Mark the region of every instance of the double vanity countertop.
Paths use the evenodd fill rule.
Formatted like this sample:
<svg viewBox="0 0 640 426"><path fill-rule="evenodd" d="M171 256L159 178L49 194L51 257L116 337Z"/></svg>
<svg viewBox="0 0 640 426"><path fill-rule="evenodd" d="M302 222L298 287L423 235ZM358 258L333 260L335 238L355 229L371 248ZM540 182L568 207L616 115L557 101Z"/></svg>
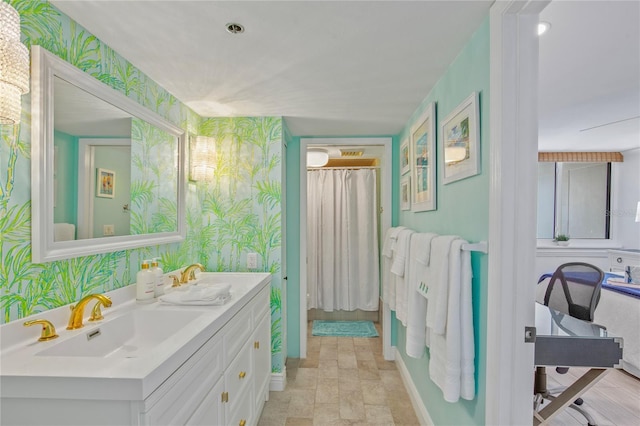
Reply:
<svg viewBox="0 0 640 426"><path fill-rule="evenodd" d="M210 283L230 283L231 301L219 306L178 306L157 302L142 304L135 301L135 284L107 293L113 303L111 308L103 308L104 320L96 322L88 322L92 302L85 310L84 328L66 331L70 311L68 305L0 326L0 397L5 398L56 398L67 399L144 400L219 330L249 301L272 280L269 273L205 273ZM47 319L54 324L59 338L43 342L38 341L41 326L24 327L22 323L32 319ZM103 343L113 339L118 340L135 339L132 345L122 345L110 353L108 345L104 352L93 350ZM95 343L86 343L95 338Z"/></svg>

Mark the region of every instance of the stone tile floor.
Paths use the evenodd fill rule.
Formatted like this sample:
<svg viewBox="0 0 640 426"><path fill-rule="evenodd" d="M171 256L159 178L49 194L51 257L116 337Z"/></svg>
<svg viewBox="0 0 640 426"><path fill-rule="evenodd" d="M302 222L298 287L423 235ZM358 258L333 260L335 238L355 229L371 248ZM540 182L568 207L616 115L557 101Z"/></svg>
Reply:
<svg viewBox="0 0 640 426"><path fill-rule="evenodd" d="M383 360L381 338L354 338L320 337L312 336L309 324L307 351L307 359L288 359L286 364L287 378L287 388L281 392L270 392L269 400L265 405L258 423L259 426L320 425L402 425L411 426L419 424L403 382L394 362ZM375 324L380 334L379 324Z"/></svg>

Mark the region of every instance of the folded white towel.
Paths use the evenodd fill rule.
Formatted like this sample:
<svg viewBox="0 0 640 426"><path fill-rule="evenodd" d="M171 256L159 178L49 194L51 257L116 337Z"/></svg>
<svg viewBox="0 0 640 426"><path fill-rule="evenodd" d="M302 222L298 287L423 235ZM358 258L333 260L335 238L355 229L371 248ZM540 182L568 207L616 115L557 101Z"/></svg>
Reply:
<svg viewBox="0 0 640 426"><path fill-rule="evenodd" d="M396 285L395 287L396 295L396 318L405 326L407 325L408 303L409 297L413 297L413 287L409 290L408 286L409 270L409 247L412 236L416 232L406 229L399 233L396 249L394 253L393 263L391 270L394 276ZM404 247L401 254L401 247Z"/></svg>
<svg viewBox="0 0 640 426"><path fill-rule="evenodd" d="M391 270L392 273L400 277L404 277L408 263L407 257L409 252L410 237L415 232L405 228L401 230L398 234L392 261Z"/></svg>
<svg viewBox="0 0 640 426"><path fill-rule="evenodd" d="M451 402L457 402L460 397L469 400L473 399L475 395L474 368L474 349L471 286L472 275L470 257L470 252L461 250L466 241L458 239L451 243L449 257L449 296L447 302L447 317L445 334L431 333L429 372L431 380L442 389L444 401Z"/></svg>
<svg viewBox="0 0 640 426"><path fill-rule="evenodd" d="M216 284L214 285L192 286L186 291L175 291L159 297L160 302L179 305L221 305L226 303L231 298L230 289L230 284Z"/></svg>
<svg viewBox="0 0 640 426"><path fill-rule="evenodd" d="M427 314L427 326L430 330L430 333L434 333L444 335L447 321L447 313L449 289L449 259L451 243L460 237L449 235L444 236L438 236L432 239L431 248L431 257L429 271L427 299L428 297Z"/></svg>
<svg viewBox="0 0 640 426"><path fill-rule="evenodd" d="M388 258L392 257L398 235L401 230L406 229L406 228L401 226L399 227L394 227L388 228L385 234L384 242L383 244L382 255Z"/></svg>
<svg viewBox="0 0 640 426"><path fill-rule="evenodd" d="M420 240L416 241L416 252L411 254L412 258L416 261L420 263L425 266L429 266L430 264L431 244L431 240L438 235L434 233L420 233L412 238L417 238Z"/></svg>
<svg viewBox="0 0 640 426"><path fill-rule="evenodd" d="M414 358L420 358L423 356L426 344L426 321L427 301L426 297L418 297L422 294L419 289L421 285L426 287L428 269L426 265L420 261L425 258L424 253L430 253L431 240L437 235L430 233L416 233L411 236L409 255L409 274L407 282L408 300L408 306L406 338L406 354Z"/></svg>

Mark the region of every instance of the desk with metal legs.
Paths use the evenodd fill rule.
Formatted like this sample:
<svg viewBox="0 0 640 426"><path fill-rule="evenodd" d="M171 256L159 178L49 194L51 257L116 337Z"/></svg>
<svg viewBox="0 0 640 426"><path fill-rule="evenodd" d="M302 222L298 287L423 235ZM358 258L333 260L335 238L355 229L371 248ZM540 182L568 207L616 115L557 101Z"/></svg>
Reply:
<svg viewBox="0 0 640 426"><path fill-rule="evenodd" d="M536 314L535 364L538 368L536 374L536 392L546 390L546 377L543 366L590 367L588 371L575 382L556 397L541 410L534 413L534 425L538 425L548 421L561 410L572 404L574 400L600 380L610 368L621 368L622 352L622 338L608 334L605 328L589 322L580 320L554 310L546 306L536 303Z"/></svg>

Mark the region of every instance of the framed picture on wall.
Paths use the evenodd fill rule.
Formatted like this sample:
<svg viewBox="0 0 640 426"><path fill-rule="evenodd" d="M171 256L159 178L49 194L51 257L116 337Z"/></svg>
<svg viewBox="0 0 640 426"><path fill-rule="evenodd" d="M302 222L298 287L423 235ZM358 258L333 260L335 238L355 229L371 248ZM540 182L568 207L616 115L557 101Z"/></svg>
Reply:
<svg viewBox="0 0 640 426"><path fill-rule="evenodd" d="M401 144L400 149L400 166L401 176L407 173L411 170L410 155L409 143L406 138Z"/></svg>
<svg viewBox="0 0 640 426"><path fill-rule="evenodd" d="M442 162L442 177L445 185L480 173L479 111L478 95L475 91L459 105L441 122L442 134L441 142Z"/></svg>
<svg viewBox="0 0 640 426"><path fill-rule="evenodd" d="M436 164L435 160L436 156L435 145L436 132L435 121L435 103L430 103L416 122L411 128L410 135L411 140L410 149L411 172L412 179L411 192L412 196L411 201L411 209L415 212L436 210L436 191L435 170Z"/></svg>
<svg viewBox="0 0 640 426"><path fill-rule="evenodd" d="M115 194L115 172L107 169L99 168L97 169L96 184L96 196L106 198L114 198Z"/></svg>
<svg viewBox="0 0 640 426"><path fill-rule="evenodd" d="M410 174L401 178L400 187L400 204L401 210L410 210L411 206L411 195Z"/></svg>

